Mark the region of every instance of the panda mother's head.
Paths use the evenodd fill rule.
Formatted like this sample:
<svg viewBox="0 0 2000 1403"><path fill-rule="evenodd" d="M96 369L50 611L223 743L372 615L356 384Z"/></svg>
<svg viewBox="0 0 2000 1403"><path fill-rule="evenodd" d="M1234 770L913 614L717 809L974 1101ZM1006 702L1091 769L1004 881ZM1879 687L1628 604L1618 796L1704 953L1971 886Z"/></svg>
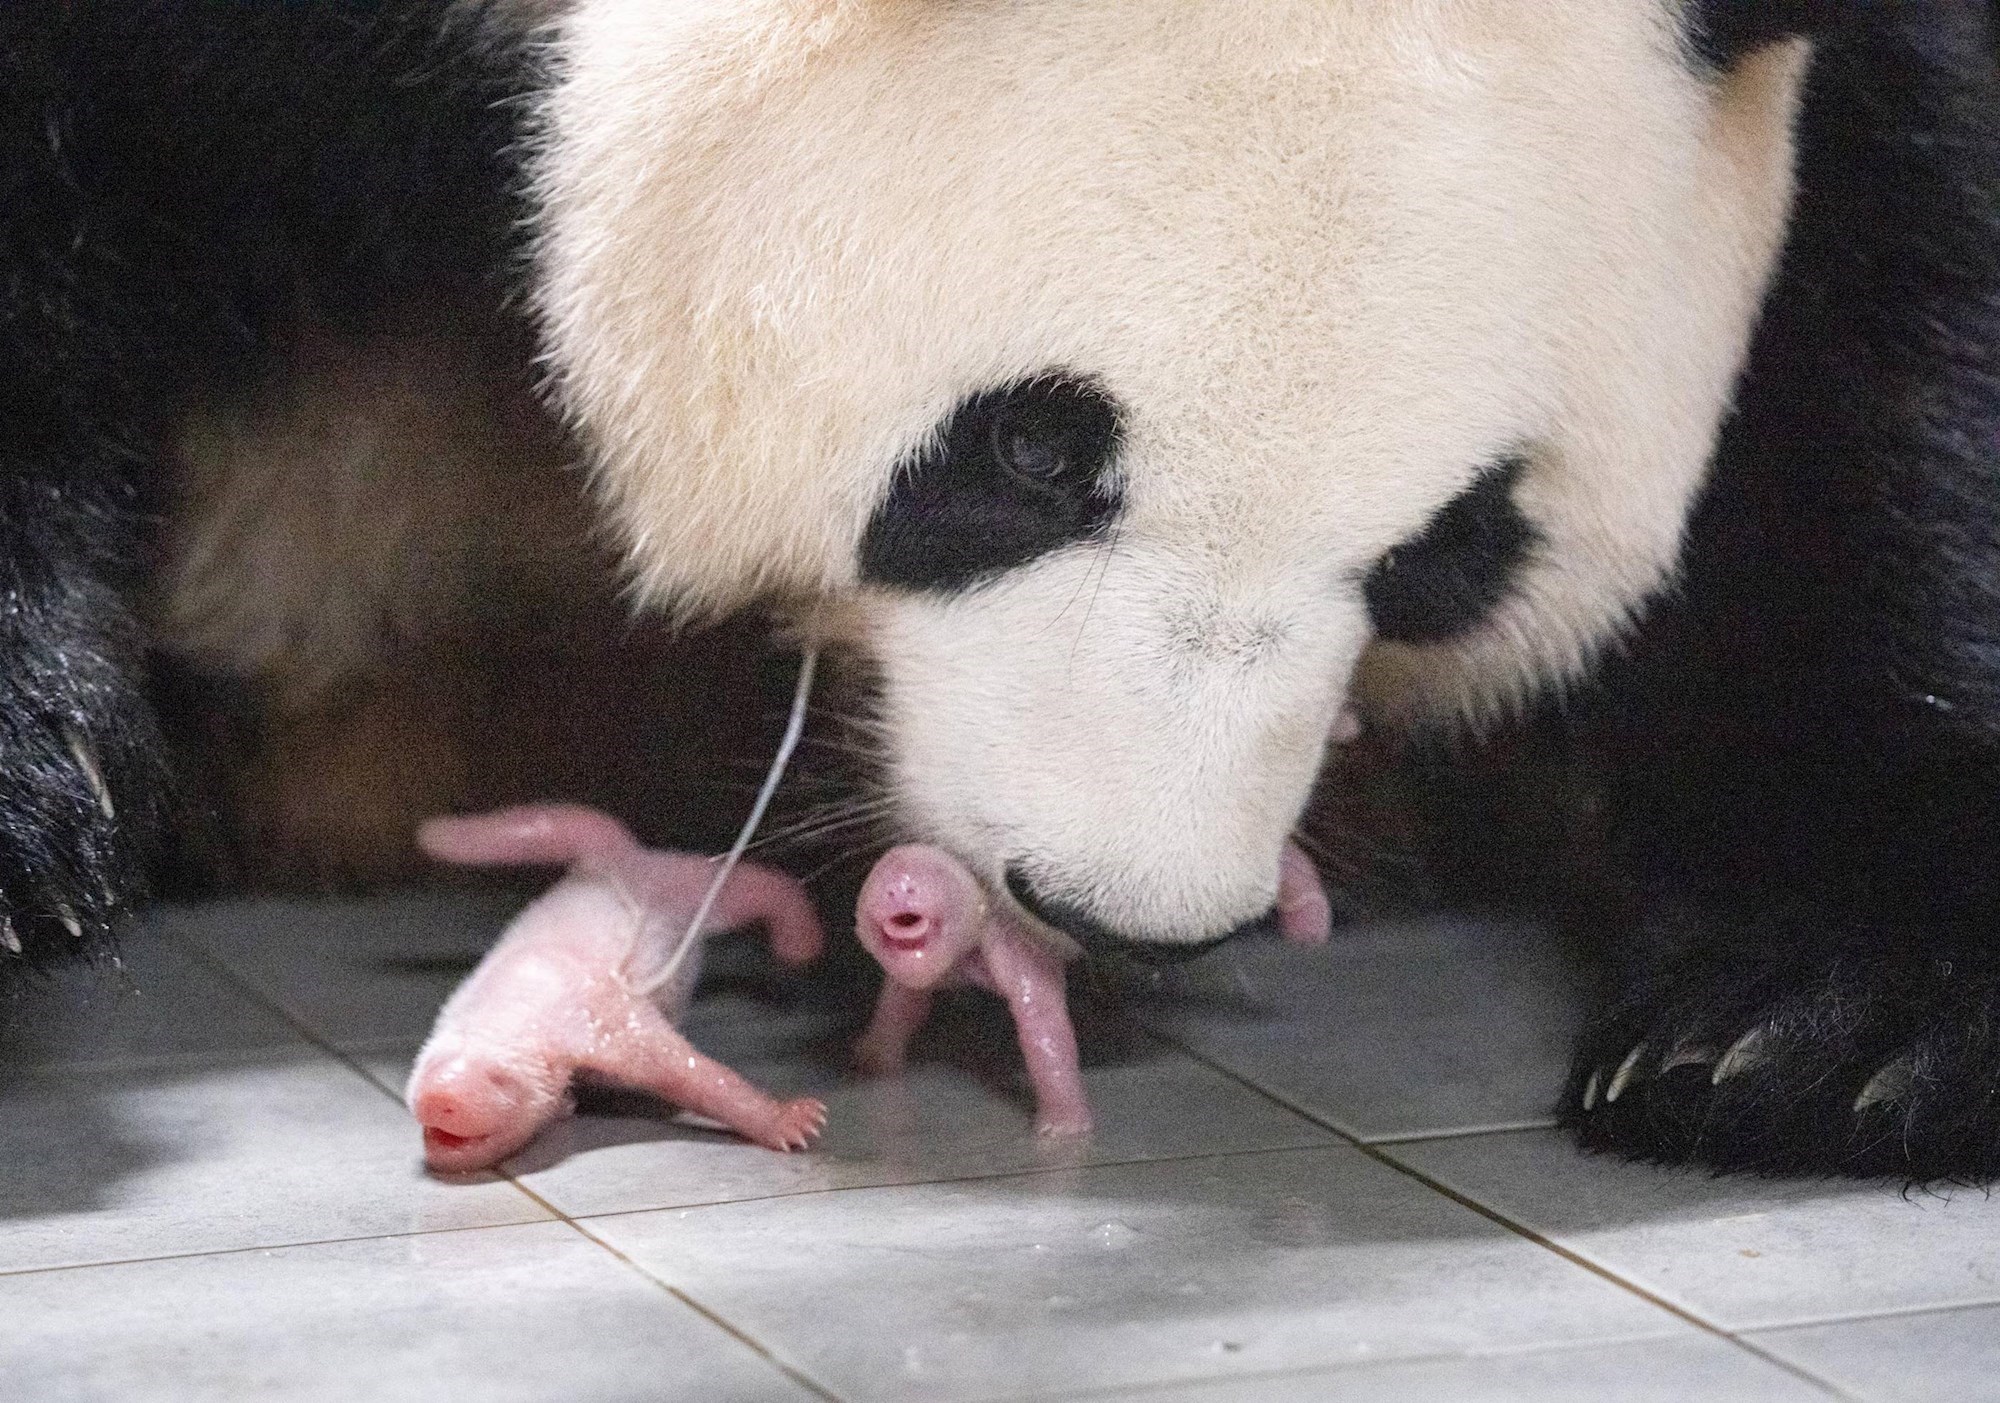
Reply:
<svg viewBox="0 0 2000 1403"><path fill-rule="evenodd" d="M1268 910L1281 856L1343 706L1398 720L1481 712L1577 670L1668 575L1788 214L1801 45L1772 44L1724 65L1704 57L1673 0L750 0L581 0L565 24L540 158L541 304L554 364L646 593L676 609L718 610L763 594L826 600L880 665L884 736L902 829L943 846L1059 924L1159 946L1199 946Z"/></svg>

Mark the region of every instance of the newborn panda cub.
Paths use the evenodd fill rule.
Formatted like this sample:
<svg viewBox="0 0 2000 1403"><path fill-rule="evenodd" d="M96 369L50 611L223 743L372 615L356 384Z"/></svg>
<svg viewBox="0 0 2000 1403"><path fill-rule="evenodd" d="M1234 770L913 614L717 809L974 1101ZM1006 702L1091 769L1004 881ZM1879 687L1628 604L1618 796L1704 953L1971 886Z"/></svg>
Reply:
<svg viewBox="0 0 2000 1403"><path fill-rule="evenodd" d="M964 864L941 849L912 845L891 850L873 868L857 902L857 938L884 968L885 981L873 1019L854 1049L861 1070L880 1075L902 1070L909 1040L928 1018L934 989L958 982L996 993L1008 1003L1037 1102L1036 1133L1050 1137L1087 1134L1094 1124L1080 1076L1077 1045L1066 1002L1064 959L1023 922L993 906L978 880ZM1289 845L1284 860L1275 925L1284 938L1296 944L1321 945L1331 937L1331 904L1317 871L1297 845Z"/></svg>
<svg viewBox="0 0 2000 1403"><path fill-rule="evenodd" d="M671 1025L688 1005L698 966L679 952L700 935L695 919L714 870L705 859L642 849L617 821L587 808L550 806L516 808L472 819L432 819L420 832L419 843L433 858L467 865L568 863L569 875L525 910L444 1009L413 1070L406 1101L423 1128L427 1161L442 1173L487 1168L510 1156L571 1108L571 1085L580 1074L644 1090L730 1126L753 1141L781 1151L805 1148L824 1127L826 1107L808 1098L780 1103L692 1047ZM874 1020L855 1048L862 1070L881 1075L902 1070L909 1040L928 1018L933 989L967 982L1000 995L1010 1006L1037 1101L1036 1131L1043 1136L1085 1135L1093 1128L1065 994L1064 959L1024 923L992 907L977 879L961 862L939 849L906 845L878 861L857 902L857 936L886 972ZM820 954L822 933L801 888L782 874L747 864L731 872L714 910L716 928L764 921L780 960L802 965ZM1309 859L1295 845L1287 850L1276 925L1287 941L1323 945L1331 930L1330 902Z"/></svg>
<svg viewBox="0 0 2000 1403"><path fill-rule="evenodd" d="M445 1006L414 1067L405 1099L422 1127L428 1165L447 1174L488 1168L513 1154L572 1108L573 1081L584 1076L641 1090L717 1121L771 1150L801 1150L818 1136L826 1108L814 1099L777 1100L696 1049L673 1026L687 1007L698 973L696 915L715 871L703 857L645 850L613 819L586 808L519 807L475 818L434 819L423 826L418 842L435 859L471 865L568 865L566 876L527 908ZM708 930L763 922L779 960L797 966L818 957L824 943L820 926L801 887L775 871L743 863L722 887Z"/></svg>

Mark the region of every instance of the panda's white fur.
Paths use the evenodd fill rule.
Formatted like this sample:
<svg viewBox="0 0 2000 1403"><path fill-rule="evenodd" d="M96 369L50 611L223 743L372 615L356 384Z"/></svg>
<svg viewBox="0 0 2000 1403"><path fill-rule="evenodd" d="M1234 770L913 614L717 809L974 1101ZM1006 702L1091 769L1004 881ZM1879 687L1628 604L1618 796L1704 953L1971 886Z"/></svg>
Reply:
<svg viewBox="0 0 2000 1403"><path fill-rule="evenodd" d="M541 310L563 399L586 434L644 594L677 611L717 611L761 594L828 600L880 665L889 774L909 832L953 848L997 882L1006 867L1130 937L1167 945L1204 940L1262 912L1336 715L1351 698L1384 722L1483 713L1577 670L1667 575L1785 226L1803 45L1777 45L1716 78L1686 60L1671 6L1651 0L964 0L581 0L561 26L539 162ZM856 548L897 470L966 396L1054 368L1094 378L1123 409L1115 531L947 597L861 587ZM1513 589L1476 632L1448 646L1371 645L1360 579L1498 456L1527 458L1516 499L1541 539Z"/></svg>

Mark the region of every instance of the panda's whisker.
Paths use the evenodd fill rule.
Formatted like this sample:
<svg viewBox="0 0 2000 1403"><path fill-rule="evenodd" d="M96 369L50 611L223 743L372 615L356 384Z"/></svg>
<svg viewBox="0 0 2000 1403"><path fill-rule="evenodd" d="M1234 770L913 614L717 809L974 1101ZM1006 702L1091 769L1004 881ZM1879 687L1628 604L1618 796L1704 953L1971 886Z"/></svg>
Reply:
<svg viewBox="0 0 2000 1403"><path fill-rule="evenodd" d="M1255 1004L1261 1002L1261 995L1237 951L1231 950L1228 954L1226 965L1227 972L1236 991L1247 1003Z"/></svg>
<svg viewBox="0 0 2000 1403"><path fill-rule="evenodd" d="M876 762L885 758L887 753L884 747L871 739L832 737L819 737L808 742L808 749L814 755L822 755Z"/></svg>
<svg viewBox="0 0 2000 1403"><path fill-rule="evenodd" d="M1068 663L1073 670L1076 656L1082 645L1089 622L1095 611L1110 570L1112 560L1121 538L1122 527L1114 523L1099 546L1095 568L1085 579L1095 578L1091 594L1073 640Z"/></svg>
<svg viewBox="0 0 2000 1403"><path fill-rule="evenodd" d="M768 843L760 844L752 850L767 854L772 849L786 850L807 847L817 847L826 840L843 834L866 833L880 827L880 821L874 818L858 817L853 819L835 822L806 831L785 835Z"/></svg>
<svg viewBox="0 0 2000 1403"><path fill-rule="evenodd" d="M828 805L809 812L792 822L761 834L750 847L759 850L782 844L805 842L835 832L880 822L888 816L893 806L888 799L871 799Z"/></svg>
<svg viewBox="0 0 2000 1403"><path fill-rule="evenodd" d="M829 874L857 859L868 855L881 845L878 841L871 841L851 845L839 851L801 876L797 880L803 885L810 887L822 880Z"/></svg>
<svg viewBox="0 0 2000 1403"><path fill-rule="evenodd" d="M878 813L848 815L827 819L811 824L802 824L758 840L753 846L753 850L763 850L779 846L806 844L839 833L879 824L883 816Z"/></svg>
<svg viewBox="0 0 2000 1403"><path fill-rule="evenodd" d="M833 818L842 818L860 814L883 814L891 808L891 800L886 796L860 796L847 794L838 798L811 805L795 813L785 824L772 828L759 837L766 837Z"/></svg>

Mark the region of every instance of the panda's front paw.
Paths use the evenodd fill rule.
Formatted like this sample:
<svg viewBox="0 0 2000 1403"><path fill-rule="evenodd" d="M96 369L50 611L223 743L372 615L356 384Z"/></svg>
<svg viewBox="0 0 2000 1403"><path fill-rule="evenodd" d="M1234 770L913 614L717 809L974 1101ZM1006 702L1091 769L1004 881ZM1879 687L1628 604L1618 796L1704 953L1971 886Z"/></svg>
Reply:
<svg viewBox="0 0 2000 1403"><path fill-rule="evenodd" d="M1986 1181L2000 1175L2000 962L1976 947L1945 952L1900 935L1872 950L1777 964L1694 962L1656 980L1586 1032L1560 1108L1561 1117L1587 1147L1662 1162L1703 1164L1720 1170Z"/></svg>
<svg viewBox="0 0 2000 1403"><path fill-rule="evenodd" d="M117 927L144 894L165 784L158 743L148 716L118 717L99 712L51 718L46 712L0 716L0 988L26 972L105 952Z"/></svg>

